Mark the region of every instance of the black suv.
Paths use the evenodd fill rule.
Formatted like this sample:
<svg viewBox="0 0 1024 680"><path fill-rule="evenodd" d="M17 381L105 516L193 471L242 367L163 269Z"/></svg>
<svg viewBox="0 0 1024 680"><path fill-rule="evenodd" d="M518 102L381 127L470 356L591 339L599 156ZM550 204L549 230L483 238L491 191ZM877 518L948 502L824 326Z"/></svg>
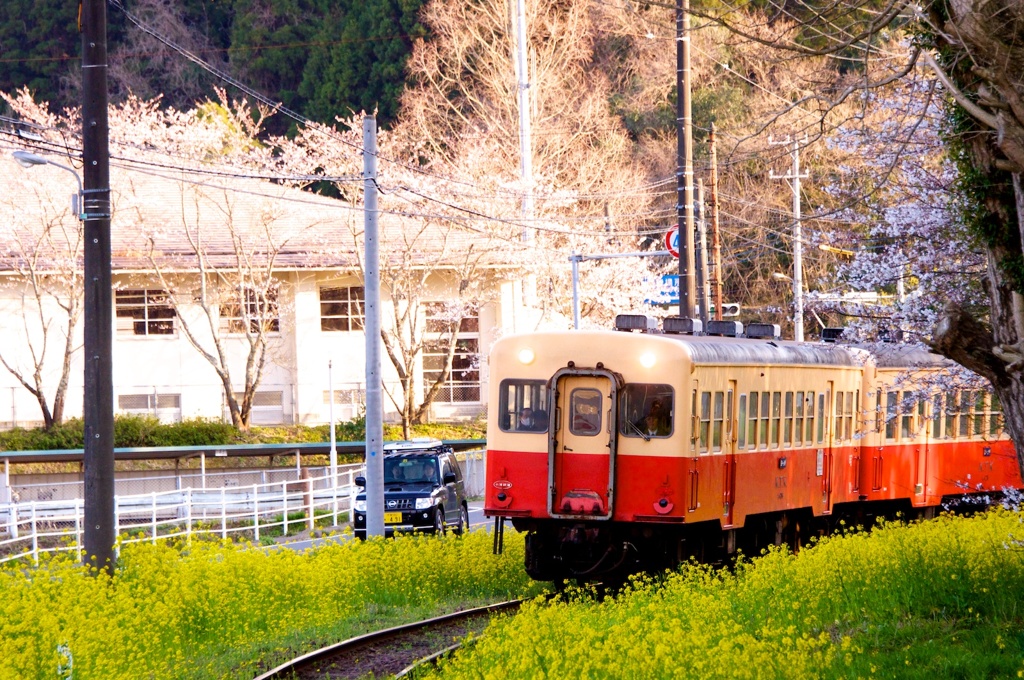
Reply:
<svg viewBox="0 0 1024 680"><path fill-rule="evenodd" d="M397 532L423 531L443 534L449 525L457 535L469 529L468 509L462 472L451 447L435 440L414 440L388 443L384 445L384 519L386 536L392 536ZM353 509L353 528L356 538L366 539L366 508L365 477L355 478L355 484L364 488L356 497Z"/></svg>

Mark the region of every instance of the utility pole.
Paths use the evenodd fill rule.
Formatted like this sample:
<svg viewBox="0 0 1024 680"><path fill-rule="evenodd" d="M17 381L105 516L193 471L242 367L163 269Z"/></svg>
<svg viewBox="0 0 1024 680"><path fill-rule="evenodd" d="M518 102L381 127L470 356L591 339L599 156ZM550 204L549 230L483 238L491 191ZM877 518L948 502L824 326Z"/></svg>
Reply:
<svg viewBox="0 0 1024 680"><path fill-rule="evenodd" d="M84 224L84 402L84 564L112 575L114 567L114 546L116 539L114 496L112 341L111 211L109 177L109 138L108 121L106 0L83 0L81 5L82 61L83 76L82 87L83 196L82 217Z"/></svg>
<svg viewBox="0 0 1024 680"><path fill-rule="evenodd" d="M364 277L365 305L364 311L366 402L365 437L366 491L366 524L367 536L384 536L383 427L381 357L380 275L379 266L377 162L377 131L375 115L364 115L363 124L364 196Z"/></svg>
<svg viewBox="0 0 1024 680"><path fill-rule="evenodd" d="M677 90L677 213L680 238L679 281L680 317L693 319L696 299L694 237L691 98L690 81L689 0L676 0Z"/></svg>
<svg viewBox="0 0 1024 680"><path fill-rule="evenodd" d="M791 172L786 175L775 175L773 171L769 174L772 179L781 179L789 181L793 192L793 260L794 329L794 339L799 342L804 341L803 324L802 246L801 209L800 186L801 179L806 179L809 175L800 173L800 146L797 138L788 138L784 140L776 141L769 140L771 146L791 145L792 167ZM806 135L803 140L806 145L807 140Z"/></svg>
<svg viewBox="0 0 1024 680"><path fill-rule="evenodd" d="M521 241L526 244L534 245L534 236L532 225L535 214L532 165L532 133L530 112L528 50L529 44L526 21L525 0L515 0L516 17L514 19L517 51L515 64L517 73L518 87L520 158L521 181L524 193L522 200L521 214L525 224L521 233ZM527 273L522 282L522 299L525 306L532 306L536 304L536 275Z"/></svg>
<svg viewBox="0 0 1024 680"><path fill-rule="evenodd" d="M710 129L709 143L710 147L711 214L713 259L712 280L715 302L715 320L721 321L723 317L723 304L722 295L723 281L719 219L717 157L716 150L715 125L712 121Z"/></svg>
<svg viewBox="0 0 1024 680"><path fill-rule="evenodd" d="M705 214L704 193L703 181L699 179L697 186L697 205L699 209L699 214L696 221L697 225L697 244L696 249L699 254L696 264L697 272L697 284L700 310L699 315L703 328L706 332L710 313L710 292L709 261L707 245L707 234Z"/></svg>

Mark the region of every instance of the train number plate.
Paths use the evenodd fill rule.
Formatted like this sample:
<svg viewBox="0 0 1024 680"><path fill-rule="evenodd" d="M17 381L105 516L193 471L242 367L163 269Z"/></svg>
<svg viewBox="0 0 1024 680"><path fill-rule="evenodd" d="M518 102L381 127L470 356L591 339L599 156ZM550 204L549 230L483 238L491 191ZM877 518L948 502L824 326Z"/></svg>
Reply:
<svg viewBox="0 0 1024 680"><path fill-rule="evenodd" d="M384 512L384 520L385 524L398 524L402 523L402 512Z"/></svg>

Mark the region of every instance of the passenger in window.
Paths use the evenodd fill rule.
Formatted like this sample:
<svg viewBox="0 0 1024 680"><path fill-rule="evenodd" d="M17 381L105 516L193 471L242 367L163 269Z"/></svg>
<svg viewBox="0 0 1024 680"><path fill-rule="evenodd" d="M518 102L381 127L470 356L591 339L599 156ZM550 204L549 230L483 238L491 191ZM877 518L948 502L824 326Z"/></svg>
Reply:
<svg viewBox="0 0 1024 680"><path fill-rule="evenodd" d="M651 403L646 415L636 425L637 429L647 436L667 436L671 433L670 419L668 414L661 399L655 398Z"/></svg>
<svg viewBox="0 0 1024 680"><path fill-rule="evenodd" d="M525 407L520 411L517 423L517 431L537 431L538 427L538 424L532 409L528 407Z"/></svg>
<svg viewBox="0 0 1024 680"><path fill-rule="evenodd" d="M548 426L549 416L547 411L539 409L534 412L534 430L542 432L547 430Z"/></svg>

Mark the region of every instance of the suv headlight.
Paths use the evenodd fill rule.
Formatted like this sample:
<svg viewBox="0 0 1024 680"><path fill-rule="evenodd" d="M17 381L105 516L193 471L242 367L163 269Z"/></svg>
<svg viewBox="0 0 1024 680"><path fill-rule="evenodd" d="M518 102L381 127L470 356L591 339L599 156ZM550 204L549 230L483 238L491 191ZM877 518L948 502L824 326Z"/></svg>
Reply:
<svg viewBox="0 0 1024 680"><path fill-rule="evenodd" d="M354 500L353 507L354 511L359 512L366 512L366 500Z"/></svg>
<svg viewBox="0 0 1024 680"><path fill-rule="evenodd" d="M415 502L415 510L421 510L428 509L435 506L439 500L436 498L430 498L417 498Z"/></svg>

